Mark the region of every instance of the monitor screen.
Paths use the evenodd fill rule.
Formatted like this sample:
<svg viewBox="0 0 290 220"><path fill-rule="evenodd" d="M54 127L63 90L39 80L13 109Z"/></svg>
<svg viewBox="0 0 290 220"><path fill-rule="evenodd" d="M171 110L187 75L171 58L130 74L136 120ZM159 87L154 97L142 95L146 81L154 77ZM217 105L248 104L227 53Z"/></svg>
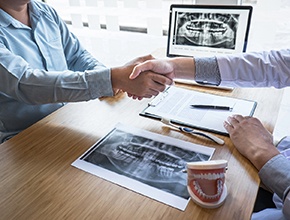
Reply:
<svg viewBox="0 0 290 220"><path fill-rule="evenodd" d="M248 36L250 25L252 10L252 6L241 6L235 5L231 6L227 5L171 5L170 10L170 16L168 36L167 56L210 56L220 54L230 54L244 52L246 51Z"/></svg>

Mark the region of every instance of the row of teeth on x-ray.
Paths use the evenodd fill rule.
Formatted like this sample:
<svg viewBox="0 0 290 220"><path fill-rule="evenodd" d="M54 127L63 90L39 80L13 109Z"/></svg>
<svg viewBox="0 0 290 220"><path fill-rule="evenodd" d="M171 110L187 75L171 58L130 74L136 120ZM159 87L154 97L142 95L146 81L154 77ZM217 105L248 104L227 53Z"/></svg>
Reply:
<svg viewBox="0 0 290 220"><path fill-rule="evenodd" d="M234 26L237 22L236 18L231 15L211 14L193 14L187 17L187 22L185 22L185 30L186 28L185 35L188 40L198 45L202 45L211 46L218 45L224 42L232 42L234 39L234 33L230 26Z"/></svg>
<svg viewBox="0 0 290 220"><path fill-rule="evenodd" d="M125 146L119 145L117 148L116 155L117 153L118 158L129 163L136 159L140 159L141 160L145 163L153 163L159 165L163 167L167 167L175 169L183 169L185 166L186 162L181 159L167 153L157 151L156 149L152 149L148 146L139 147L135 147L132 145L124 147Z"/></svg>

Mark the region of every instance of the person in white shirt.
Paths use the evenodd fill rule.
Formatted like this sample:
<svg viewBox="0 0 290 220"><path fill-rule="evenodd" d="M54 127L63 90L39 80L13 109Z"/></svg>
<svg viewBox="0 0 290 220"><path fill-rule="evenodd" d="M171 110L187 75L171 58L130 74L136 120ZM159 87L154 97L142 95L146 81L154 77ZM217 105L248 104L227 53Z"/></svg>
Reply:
<svg viewBox="0 0 290 220"><path fill-rule="evenodd" d="M279 88L290 86L290 49L284 50L241 54L200 58L196 57L192 58L188 57L171 58L147 61L136 66L130 76L131 80L146 72L152 72L162 74L172 79L177 78L193 80L199 83L216 85L240 87L265 87L272 86ZM283 219L290 219L290 136L283 138L276 147L273 143L273 137L266 129L258 119L253 117L245 117L241 115L234 115L224 122L224 127L228 132L233 143L239 152L251 161L254 166L258 169L260 178L264 185L274 192L273 201L276 207L274 208L268 208L252 214L252 219L274 220ZM128 94L134 98L139 98L131 94Z"/></svg>

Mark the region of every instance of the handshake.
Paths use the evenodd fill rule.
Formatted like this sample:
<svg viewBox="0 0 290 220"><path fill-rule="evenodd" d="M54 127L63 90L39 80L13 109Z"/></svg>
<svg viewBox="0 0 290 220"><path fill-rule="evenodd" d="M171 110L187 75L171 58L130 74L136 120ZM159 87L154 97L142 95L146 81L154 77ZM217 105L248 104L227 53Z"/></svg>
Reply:
<svg viewBox="0 0 290 220"><path fill-rule="evenodd" d="M133 60L120 67L112 68L111 73L112 86L115 91L121 90L127 93L129 97L140 100L144 98L150 98L165 90L166 85L172 85L174 81L172 80L175 78L189 79L194 80L195 73L194 58L176 58L156 59L150 55L140 57Z"/></svg>

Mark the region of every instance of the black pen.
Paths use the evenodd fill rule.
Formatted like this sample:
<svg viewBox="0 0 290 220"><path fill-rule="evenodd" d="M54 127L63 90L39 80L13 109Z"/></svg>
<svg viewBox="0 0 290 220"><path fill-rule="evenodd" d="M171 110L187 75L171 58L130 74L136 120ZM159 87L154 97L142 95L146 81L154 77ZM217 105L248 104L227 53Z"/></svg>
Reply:
<svg viewBox="0 0 290 220"><path fill-rule="evenodd" d="M207 105L206 105L191 105L191 107L199 109L203 109L218 110L224 110L231 111L232 109L232 107L224 106Z"/></svg>

